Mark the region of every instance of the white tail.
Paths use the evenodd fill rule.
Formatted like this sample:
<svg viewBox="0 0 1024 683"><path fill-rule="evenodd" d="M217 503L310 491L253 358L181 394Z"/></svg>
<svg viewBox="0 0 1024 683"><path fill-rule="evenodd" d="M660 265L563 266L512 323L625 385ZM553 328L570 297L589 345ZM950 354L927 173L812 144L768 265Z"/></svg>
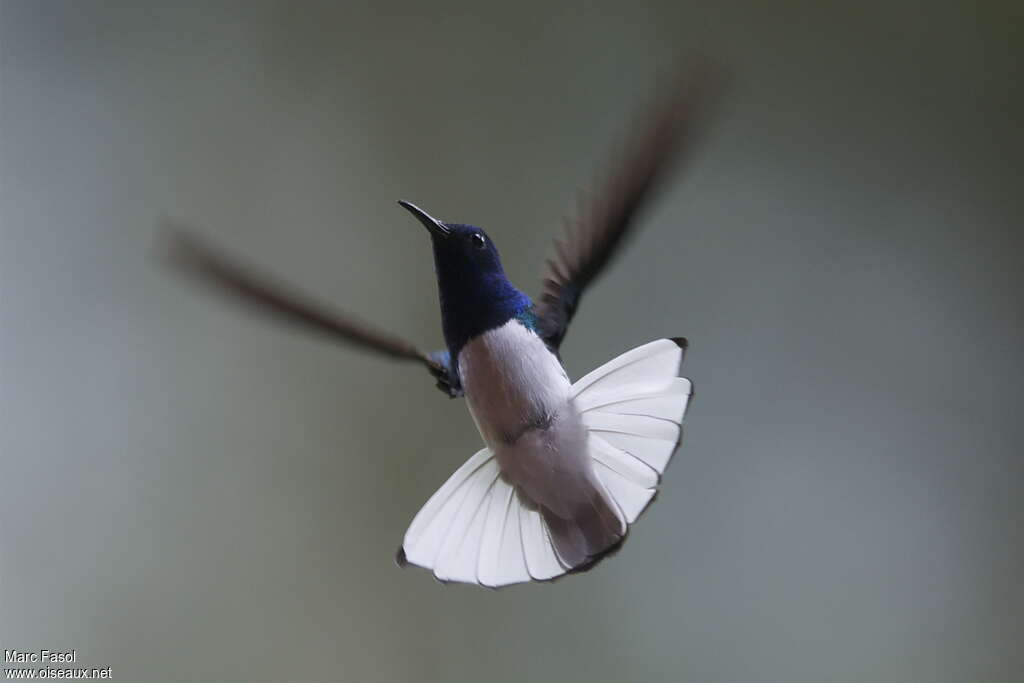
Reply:
<svg viewBox="0 0 1024 683"><path fill-rule="evenodd" d="M519 489L504 481L493 453L485 447L462 465L419 511L405 535L398 559L432 570L438 580L463 582L495 587L533 580L550 580L581 567L565 566L554 549L550 532L540 510ZM595 472L626 523L633 523L654 497L661 476L681 438L683 419L693 390L689 380L677 376L685 348L685 340L660 339L622 354L574 383L571 395L588 431L589 447Z"/></svg>

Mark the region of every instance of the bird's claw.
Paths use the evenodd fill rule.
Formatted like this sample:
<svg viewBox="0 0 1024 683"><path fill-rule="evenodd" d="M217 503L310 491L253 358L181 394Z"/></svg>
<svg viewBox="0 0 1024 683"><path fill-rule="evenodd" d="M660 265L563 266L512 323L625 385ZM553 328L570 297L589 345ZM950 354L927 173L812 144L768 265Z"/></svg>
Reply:
<svg viewBox="0 0 1024 683"><path fill-rule="evenodd" d="M457 388L453 388L449 383L443 380L439 380L436 384L436 387L444 393L451 399L458 398L463 396L463 391Z"/></svg>

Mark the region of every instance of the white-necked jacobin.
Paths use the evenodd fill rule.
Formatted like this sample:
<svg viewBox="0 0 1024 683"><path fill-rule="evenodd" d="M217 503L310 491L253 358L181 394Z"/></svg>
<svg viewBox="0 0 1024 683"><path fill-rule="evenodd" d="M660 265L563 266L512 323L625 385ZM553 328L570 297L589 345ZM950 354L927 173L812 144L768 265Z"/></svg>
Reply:
<svg viewBox="0 0 1024 683"><path fill-rule="evenodd" d="M429 232L433 250L446 350L428 354L401 338L337 312L331 312L241 266L183 232L175 231L171 243L176 262L245 302L288 320L396 358L424 363L448 397L464 396L485 446L458 469L422 507L407 530L398 554L399 563L429 568L438 579L497 587L525 581L543 581L586 569L621 546L630 526L655 496L660 479L681 438L683 420L693 388L689 380L677 376L687 344L682 337L655 340L625 353L573 383L562 366L558 350L583 292L612 257L670 160L690 141L718 83L717 72L702 60L674 81L612 164L600 191L581 203L577 219L568 223L547 264L541 297L535 302L508 281L493 240L479 227L439 221L412 203L399 201Z"/></svg>

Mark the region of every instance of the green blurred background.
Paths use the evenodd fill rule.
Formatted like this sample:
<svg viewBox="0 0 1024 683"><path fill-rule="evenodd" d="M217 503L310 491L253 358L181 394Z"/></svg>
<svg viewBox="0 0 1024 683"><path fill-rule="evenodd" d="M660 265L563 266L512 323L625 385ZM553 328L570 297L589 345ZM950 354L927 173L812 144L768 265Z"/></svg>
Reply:
<svg viewBox="0 0 1024 683"><path fill-rule="evenodd" d="M1022 18L1020 3L584 2L167 3L0 1L0 648L77 648L80 666L111 666L115 680L242 681L1013 681L1024 675L1022 387ZM497 591L437 585L426 572L394 567L392 556L419 505L480 444L463 402L444 400L421 369L388 363L276 325L221 301L164 269L152 258L160 220L171 218L313 293L436 349L441 337L428 240L394 200L409 198L447 220L477 223L491 231L513 278L531 294L558 220L661 75L688 51L704 51L732 67L733 86L695 154L645 214L640 235L587 297L563 350L572 377L652 338L683 334L692 341L684 371L698 387L684 441L659 496L621 554L585 576Z"/></svg>

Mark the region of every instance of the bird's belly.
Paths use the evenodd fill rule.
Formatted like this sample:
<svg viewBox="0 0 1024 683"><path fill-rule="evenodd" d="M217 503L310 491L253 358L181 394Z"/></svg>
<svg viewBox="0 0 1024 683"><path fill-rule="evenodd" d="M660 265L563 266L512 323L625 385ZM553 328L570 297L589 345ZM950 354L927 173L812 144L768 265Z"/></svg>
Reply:
<svg viewBox="0 0 1024 683"><path fill-rule="evenodd" d="M526 430L542 425L569 400L570 382L558 359L547 349L542 340L515 319L500 327L483 333L466 344L459 354L458 361L459 373L470 410L485 441L493 448L512 443Z"/></svg>
<svg viewBox="0 0 1024 683"><path fill-rule="evenodd" d="M471 414L485 442L495 453L503 473L538 503L558 507L559 489L564 490L567 480L582 480L591 478L584 426L570 396L571 383L557 358L548 350L541 339L515 320L501 327L485 333L468 343L458 355L459 372Z"/></svg>

